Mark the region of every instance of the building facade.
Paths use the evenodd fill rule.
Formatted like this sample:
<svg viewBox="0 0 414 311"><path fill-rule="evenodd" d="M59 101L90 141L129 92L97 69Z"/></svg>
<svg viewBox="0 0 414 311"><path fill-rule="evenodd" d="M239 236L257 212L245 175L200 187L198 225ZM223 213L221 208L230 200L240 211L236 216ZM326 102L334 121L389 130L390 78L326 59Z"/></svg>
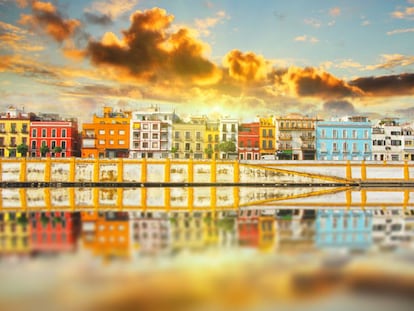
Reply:
<svg viewBox="0 0 414 311"><path fill-rule="evenodd" d="M205 133L204 140L204 147L203 149L208 159L218 159L219 153L220 134L219 127L219 121L217 120L207 120Z"/></svg>
<svg viewBox="0 0 414 311"><path fill-rule="evenodd" d="M188 158L201 159L207 157L207 156L203 148L204 146L204 140L206 128L206 124L205 119L194 117L188 122L173 123L172 128L173 133L172 134L173 141L172 142L172 148L171 150L173 158L182 159L190 159Z"/></svg>
<svg viewBox="0 0 414 311"><path fill-rule="evenodd" d="M260 150L259 146L260 140L260 136L259 132L260 128L260 122L253 122L251 123L242 123L239 128L238 135L238 148L239 160L260 160Z"/></svg>
<svg viewBox="0 0 414 311"><path fill-rule="evenodd" d="M12 106L10 106L6 112L0 115L0 157L20 157L28 155L26 154L22 154L19 150L18 145L26 145L28 150L29 140L29 136L30 120L34 118L34 114L27 113Z"/></svg>
<svg viewBox="0 0 414 311"><path fill-rule="evenodd" d="M269 117L259 117L259 143L260 155L261 157L266 156L274 156L276 151L275 136L275 125L273 116Z"/></svg>
<svg viewBox="0 0 414 311"><path fill-rule="evenodd" d="M238 135L238 127L239 121L236 119L226 117L220 118L219 123L219 131L220 143L233 142L235 147L235 151L228 152L220 151L219 154L220 159L232 159L237 158Z"/></svg>
<svg viewBox="0 0 414 311"><path fill-rule="evenodd" d="M172 147L172 123L178 119L174 112L161 112L158 107L151 107L138 111L133 111L130 126L130 150L129 157L138 159L147 158L154 158L156 159L169 158Z"/></svg>
<svg viewBox="0 0 414 311"><path fill-rule="evenodd" d="M372 156L372 133L371 122L365 117L348 117L340 120L324 121L318 121L316 124L316 140L317 160L371 160Z"/></svg>
<svg viewBox="0 0 414 311"><path fill-rule="evenodd" d="M372 159L376 161L393 161L414 160L414 132L410 126L402 126L396 121L398 120L388 118L382 120L372 128Z"/></svg>
<svg viewBox="0 0 414 311"><path fill-rule="evenodd" d="M29 153L31 157L43 157L47 156L56 157L80 157L80 143L78 129L78 124L76 119L60 119L57 115L39 116L38 120L32 121L30 123L30 140Z"/></svg>
<svg viewBox="0 0 414 311"><path fill-rule="evenodd" d="M276 117L276 130L277 152L276 154L278 159L283 160L314 160L316 152L315 137L315 124L318 119L314 117L308 117L297 114L291 114L284 117Z"/></svg>
<svg viewBox="0 0 414 311"><path fill-rule="evenodd" d="M130 126L131 112L125 111L114 112L111 107L103 107L103 116L94 115L92 123L84 123L82 126L82 145L81 156L84 158L125 158L129 156L130 132Z"/></svg>

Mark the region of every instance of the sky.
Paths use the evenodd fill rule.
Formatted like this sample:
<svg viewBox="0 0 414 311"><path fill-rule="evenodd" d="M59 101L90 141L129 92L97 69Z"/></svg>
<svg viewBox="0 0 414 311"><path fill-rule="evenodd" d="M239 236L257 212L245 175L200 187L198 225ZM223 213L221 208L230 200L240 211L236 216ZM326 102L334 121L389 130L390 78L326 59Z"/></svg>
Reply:
<svg viewBox="0 0 414 311"><path fill-rule="evenodd" d="M181 115L227 115L248 122L259 116L281 116L293 113L322 118L350 115L364 115L373 120L385 117L395 117L404 121L414 120L414 0L273 0L219 0L114 0L100 1L54 0L49 2L32 0L0 0L0 109L3 111L12 105L25 111L58 113L67 117L78 117L81 122L89 122L94 113L101 114L103 106L112 106L116 110L128 110L157 105L164 111L174 110Z"/></svg>

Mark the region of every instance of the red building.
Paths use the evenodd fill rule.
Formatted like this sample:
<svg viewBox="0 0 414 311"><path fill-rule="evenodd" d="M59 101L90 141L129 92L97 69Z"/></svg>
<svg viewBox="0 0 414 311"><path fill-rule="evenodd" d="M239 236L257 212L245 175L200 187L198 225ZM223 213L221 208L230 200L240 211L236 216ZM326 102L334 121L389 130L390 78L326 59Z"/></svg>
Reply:
<svg viewBox="0 0 414 311"><path fill-rule="evenodd" d="M76 249L77 241L80 230L80 213L62 212L34 212L30 214L29 223L31 230L30 243L32 252L51 252L72 251Z"/></svg>
<svg viewBox="0 0 414 311"><path fill-rule="evenodd" d="M260 159L260 150L259 146L260 136L259 129L260 125L259 122L254 122L250 123L243 123L239 128L238 137L239 149L238 147L239 160L256 160Z"/></svg>
<svg viewBox="0 0 414 311"><path fill-rule="evenodd" d="M240 246L257 248L259 245L259 241L260 237L259 232L259 218L260 210L240 210L237 220L239 243Z"/></svg>
<svg viewBox="0 0 414 311"><path fill-rule="evenodd" d="M41 115L38 120L30 122L30 136L29 155L32 157L50 156L55 157L70 157L74 156L76 157L80 156L80 137L78 131L78 124L76 119L70 119L62 120L56 115ZM42 148L42 146L47 146L47 148Z"/></svg>

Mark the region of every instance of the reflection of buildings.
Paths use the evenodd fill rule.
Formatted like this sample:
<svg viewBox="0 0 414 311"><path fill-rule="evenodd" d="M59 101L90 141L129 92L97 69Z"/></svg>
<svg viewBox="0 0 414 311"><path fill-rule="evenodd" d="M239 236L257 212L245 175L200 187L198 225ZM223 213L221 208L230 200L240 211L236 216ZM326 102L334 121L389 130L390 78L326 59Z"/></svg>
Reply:
<svg viewBox="0 0 414 311"><path fill-rule="evenodd" d="M79 213L63 212L31 212L29 219L31 227L31 236L30 241L32 250L36 252L53 252L72 251L76 249L78 235L79 233Z"/></svg>
<svg viewBox="0 0 414 311"><path fill-rule="evenodd" d="M372 223L373 217L371 211L355 210L332 210L325 209L321 210L317 210L316 219L316 246L323 248L343 248L352 250L368 248L372 243Z"/></svg>
<svg viewBox="0 0 414 311"><path fill-rule="evenodd" d="M239 245L241 246L254 247L258 247L259 243L259 222L260 210L240 210L237 220L238 231Z"/></svg>
<svg viewBox="0 0 414 311"><path fill-rule="evenodd" d="M204 234L203 221L204 221L202 212L195 212L191 213L187 212L184 213L180 212L173 212L170 219L171 223L171 245L173 250L180 250L184 249L199 250L203 249L205 246Z"/></svg>
<svg viewBox="0 0 414 311"><path fill-rule="evenodd" d="M278 241L277 246L278 252L296 252L311 251L315 249L315 210L277 210L277 235Z"/></svg>
<svg viewBox="0 0 414 311"><path fill-rule="evenodd" d="M170 246L169 235L170 220L168 218L168 214L163 212L129 212L131 238L132 246L137 249L141 255L153 254L157 254L168 251Z"/></svg>
<svg viewBox="0 0 414 311"><path fill-rule="evenodd" d="M406 241L408 237L405 231L405 217L403 211L400 209L391 209L386 210L381 209L377 209L373 211L373 219L372 230L373 240L376 246L380 248L384 248L395 247Z"/></svg>
<svg viewBox="0 0 414 311"><path fill-rule="evenodd" d="M130 238L129 233L128 214L125 212L81 212L82 224L82 240L85 248L91 249L96 256L101 256L105 259L110 259L114 257L121 258L129 258L129 248Z"/></svg>
<svg viewBox="0 0 414 311"><path fill-rule="evenodd" d="M31 252L29 240L29 235L30 231L26 213L22 213L6 212L4 213L0 213L0 254L9 255L27 255Z"/></svg>

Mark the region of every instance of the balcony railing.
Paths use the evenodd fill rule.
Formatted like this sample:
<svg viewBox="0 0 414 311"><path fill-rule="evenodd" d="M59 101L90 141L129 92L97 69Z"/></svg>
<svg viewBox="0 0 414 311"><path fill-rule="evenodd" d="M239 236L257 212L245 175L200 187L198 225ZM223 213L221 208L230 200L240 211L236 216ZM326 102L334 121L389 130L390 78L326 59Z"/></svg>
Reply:
<svg viewBox="0 0 414 311"><path fill-rule="evenodd" d="M292 140L292 136L290 135L281 135L283 136L279 136L279 140L285 141L286 140Z"/></svg>
<svg viewBox="0 0 414 311"><path fill-rule="evenodd" d="M303 140L307 141L311 141L315 140L315 136L303 135L302 135L299 137Z"/></svg>

